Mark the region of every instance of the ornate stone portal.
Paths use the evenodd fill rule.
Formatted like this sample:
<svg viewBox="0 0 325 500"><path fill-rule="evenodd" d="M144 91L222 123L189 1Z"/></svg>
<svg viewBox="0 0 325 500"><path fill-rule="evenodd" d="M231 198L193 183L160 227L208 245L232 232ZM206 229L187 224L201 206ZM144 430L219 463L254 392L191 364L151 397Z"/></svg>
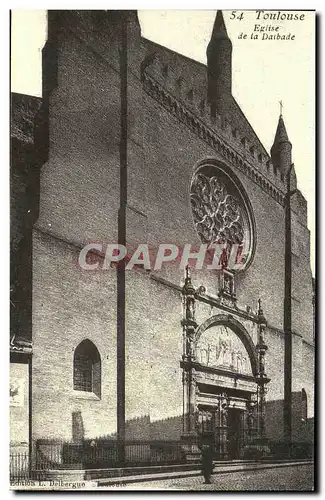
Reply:
<svg viewBox="0 0 325 500"><path fill-rule="evenodd" d="M183 353L181 365L183 369L183 399L184 403L183 420L183 437L188 443L188 452L196 453L199 449L193 444L200 435L208 434L213 437L215 453L221 458L237 458L242 457L246 446L253 441L264 439L265 399L266 385L269 381L265 373L264 359L267 348L264 339L266 322L259 300L259 307L254 319L258 332L258 341L256 346L242 324L231 315L219 314L210 318L198 328L195 317L196 301L204 298L204 288L195 289L192 284L188 267L182 292L183 296L184 315L182 320L183 332Z"/></svg>

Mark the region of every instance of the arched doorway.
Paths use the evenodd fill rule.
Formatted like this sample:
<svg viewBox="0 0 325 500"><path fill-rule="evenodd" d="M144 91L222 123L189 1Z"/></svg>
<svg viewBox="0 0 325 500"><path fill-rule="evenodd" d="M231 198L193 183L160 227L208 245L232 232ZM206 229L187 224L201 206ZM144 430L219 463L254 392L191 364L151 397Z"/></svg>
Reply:
<svg viewBox="0 0 325 500"><path fill-rule="evenodd" d="M258 364L255 346L250 336L242 324L231 316L223 315L217 315L211 317L199 327L195 333L193 358L191 362L191 384L195 386L195 391L188 391L185 386L185 394L190 394L192 398L191 404L195 417L194 431L200 436L208 434L213 442L215 457L222 459L234 459L243 457L245 448L249 442L258 436L258 395L259 387L257 378Z"/></svg>

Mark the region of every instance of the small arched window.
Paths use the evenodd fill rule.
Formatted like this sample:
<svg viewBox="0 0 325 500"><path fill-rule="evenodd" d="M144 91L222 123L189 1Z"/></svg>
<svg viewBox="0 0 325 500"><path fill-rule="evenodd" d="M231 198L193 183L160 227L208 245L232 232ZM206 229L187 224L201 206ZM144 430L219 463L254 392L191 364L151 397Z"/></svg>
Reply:
<svg viewBox="0 0 325 500"><path fill-rule="evenodd" d="M306 392L304 388L302 388L301 395L301 418L303 421L307 421L307 396Z"/></svg>
<svg viewBox="0 0 325 500"><path fill-rule="evenodd" d="M91 341L86 339L79 344L74 353L73 372L73 384L74 390L92 393L96 394L99 397L101 397L101 362L99 353L95 345Z"/></svg>

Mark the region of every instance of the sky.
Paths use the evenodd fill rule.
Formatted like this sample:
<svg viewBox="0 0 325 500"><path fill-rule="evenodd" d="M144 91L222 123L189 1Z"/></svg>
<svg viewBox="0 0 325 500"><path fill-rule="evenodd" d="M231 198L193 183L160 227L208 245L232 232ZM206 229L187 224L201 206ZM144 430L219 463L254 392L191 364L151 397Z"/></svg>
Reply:
<svg viewBox="0 0 325 500"><path fill-rule="evenodd" d="M312 11L296 11L299 15L304 14L304 20L282 20L262 19L270 10L258 15L255 11L245 11L237 10L234 15L231 11L223 11L227 30L233 44L233 94L268 152L273 142L280 109L279 101L283 101L283 116L290 141L293 146L292 152L298 181L298 187L308 201L308 226L311 232L311 265L315 276L315 78L315 17ZM206 49L211 33L216 12L211 10L139 10L139 18L143 36L203 63L206 63ZM12 14L11 91L37 96L41 96L41 51L46 39L46 10L13 9ZM269 38L275 31L266 31L267 37L260 32L260 28L271 29L278 26L279 33L294 36L294 40L274 40ZM259 39L251 39L251 33L258 34Z"/></svg>

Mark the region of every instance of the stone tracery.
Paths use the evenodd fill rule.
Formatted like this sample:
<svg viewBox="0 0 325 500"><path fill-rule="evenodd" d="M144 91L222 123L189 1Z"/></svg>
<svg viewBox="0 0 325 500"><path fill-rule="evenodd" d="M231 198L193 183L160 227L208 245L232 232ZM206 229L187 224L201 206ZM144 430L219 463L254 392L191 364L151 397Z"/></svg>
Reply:
<svg viewBox="0 0 325 500"><path fill-rule="evenodd" d="M235 197L227 192L227 189L223 182L215 176L209 178L200 172L193 180L191 192L191 203L196 227L199 234L204 243L220 243L225 242L242 245L244 238L244 223L239 204Z"/></svg>
<svg viewBox="0 0 325 500"><path fill-rule="evenodd" d="M254 239L252 214L240 188L232 177L227 174L223 167L208 163L200 168L194 176L191 183L190 198L194 223L202 243L210 245L219 244L226 244L219 262L223 269L228 267L229 260L232 248L236 248L234 255L237 263L246 267L253 254Z"/></svg>

